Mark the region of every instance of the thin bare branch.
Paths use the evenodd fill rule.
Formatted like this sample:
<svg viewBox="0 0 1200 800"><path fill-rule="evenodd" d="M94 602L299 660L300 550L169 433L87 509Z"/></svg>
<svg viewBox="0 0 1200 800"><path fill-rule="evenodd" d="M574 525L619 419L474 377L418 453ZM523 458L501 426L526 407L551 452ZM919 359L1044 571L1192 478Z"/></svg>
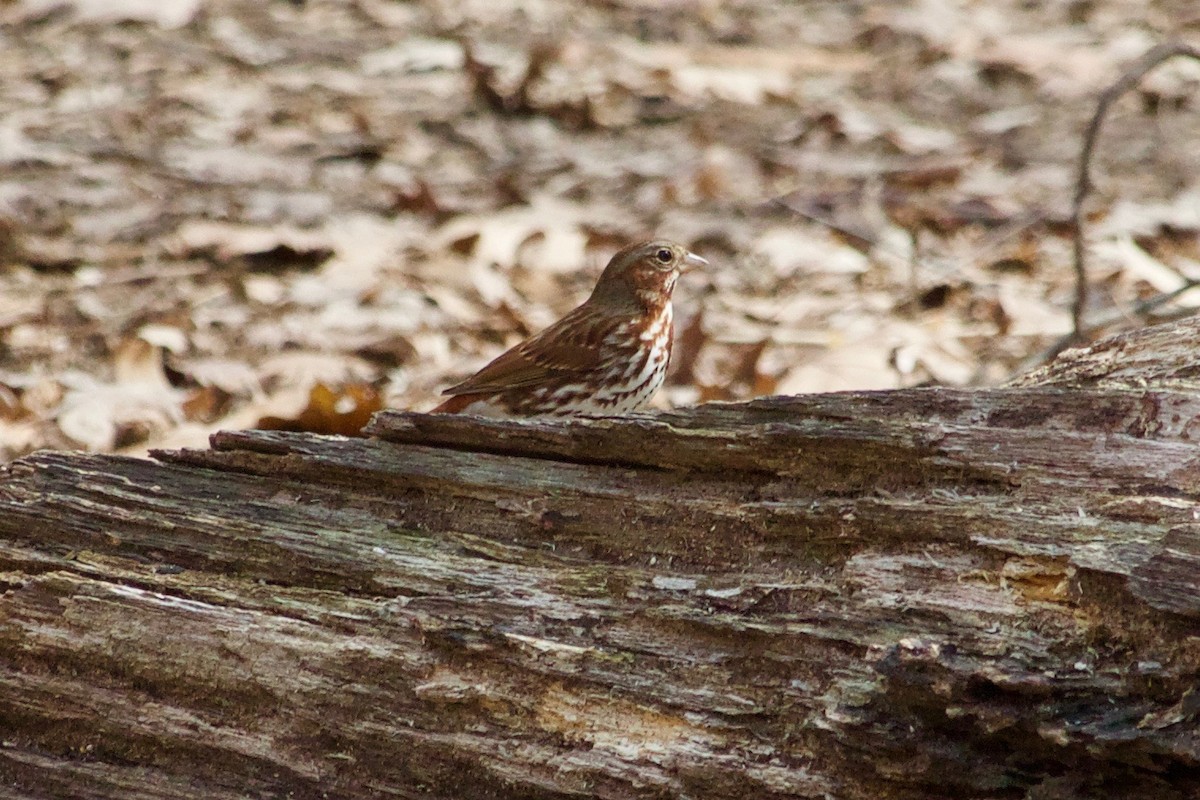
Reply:
<svg viewBox="0 0 1200 800"><path fill-rule="evenodd" d="M1200 49L1182 42L1169 42L1154 47L1132 64L1101 94L1095 111L1085 131L1083 147L1080 154L1072 213L1073 233L1073 259L1076 283L1072 314L1072 333L1069 341L1062 346L1083 340L1084 324L1083 317L1086 307L1088 293L1084 228L1084 205L1093 187L1090 170L1091 162L1102 125L1111 106L1126 93L1138 84L1145 75L1162 63L1178 56L1200 60Z"/></svg>

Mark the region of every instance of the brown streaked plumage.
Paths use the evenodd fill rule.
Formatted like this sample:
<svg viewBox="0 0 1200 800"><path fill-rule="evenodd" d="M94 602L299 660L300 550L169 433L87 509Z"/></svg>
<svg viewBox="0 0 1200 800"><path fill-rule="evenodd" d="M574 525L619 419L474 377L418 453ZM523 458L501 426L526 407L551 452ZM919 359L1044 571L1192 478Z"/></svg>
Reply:
<svg viewBox="0 0 1200 800"><path fill-rule="evenodd" d="M618 414L644 407L661 385L668 365L673 336L671 296L681 270L706 266L707 262L673 241L655 240L626 247L611 258L588 299L557 322L497 357L473 376L443 392L452 396L432 411L436 413L466 412L491 416L584 415Z"/></svg>

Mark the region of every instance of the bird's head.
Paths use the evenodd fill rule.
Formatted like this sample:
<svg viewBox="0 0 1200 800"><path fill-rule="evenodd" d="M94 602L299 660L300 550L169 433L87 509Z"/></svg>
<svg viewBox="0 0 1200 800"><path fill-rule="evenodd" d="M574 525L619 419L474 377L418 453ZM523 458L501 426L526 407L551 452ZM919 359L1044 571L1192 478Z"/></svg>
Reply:
<svg viewBox="0 0 1200 800"><path fill-rule="evenodd" d="M614 255L602 273L588 302L624 310L653 310L669 304L677 279L681 273L708 266L708 262L677 243L667 240L654 240L628 246Z"/></svg>

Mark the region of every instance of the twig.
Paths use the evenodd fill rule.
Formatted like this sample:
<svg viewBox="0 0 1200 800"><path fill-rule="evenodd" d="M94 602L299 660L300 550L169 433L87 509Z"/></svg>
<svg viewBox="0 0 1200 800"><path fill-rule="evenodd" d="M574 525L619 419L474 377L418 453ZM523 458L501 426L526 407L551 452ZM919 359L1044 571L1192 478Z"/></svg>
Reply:
<svg viewBox="0 0 1200 800"><path fill-rule="evenodd" d="M879 243L864 231L851 229L836 222L830 218L792 205L784 199L785 195L772 197L760 206L776 207L825 227L848 238L852 238L874 247Z"/></svg>
<svg viewBox="0 0 1200 800"><path fill-rule="evenodd" d="M1099 318L1092 321L1091 330L1100 332L1115 323L1132 317L1139 318L1149 314L1200 285L1200 279L1187 279L1183 284L1172 290L1160 293L1135 303L1131 309L1118 309L1107 312ZM1005 382L1009 383L1018 377L1051 361L1068 348L1081 343L1073 331L1057 339L1045 350L1023 360L1018 368L1012 372Z"/></svg>
<svg viewBox="0 0 1200 800"><path fill-rule="evenodd" d="M1032 210L1019 215L989 235L963 258L969 262L977 262L987 257L1010 239L1046 221L1040 210ZM906 257L893 248L882 246L879 240L860 230L853 230L836 222L830 218L789 204L784 198L789 192L766 201L758 207L777 207L850 238L854 238L874 248L880 248L887 254L897 258ZM918 267L932 268L930 261L920 255L920 228L908 229L912 249L907 256L910 268L910 291L915 297Z"/></svg>
<svg viewBox="0 0 1200 800"><path fill-rule="evenodd" d="M1200 60L1200 49L1181 42L1173 42L1159 45L1151 49L1122 73L1120 77L1101 94L1095 111L1085 131L1083 147L1080 156L1072 214L1073 232L1074 268L1076 283L1072 314L1072 333L1068 342L1057 346L1058 351L1072 343L1082 341L1084 337L1083 315L1086 307L1088 291L1084 234L1084 204L1093 187L1090 172L1091 161L1102 124L1111 106L1142 79L1149 72L1160 64L1179 55Z"/></svg>

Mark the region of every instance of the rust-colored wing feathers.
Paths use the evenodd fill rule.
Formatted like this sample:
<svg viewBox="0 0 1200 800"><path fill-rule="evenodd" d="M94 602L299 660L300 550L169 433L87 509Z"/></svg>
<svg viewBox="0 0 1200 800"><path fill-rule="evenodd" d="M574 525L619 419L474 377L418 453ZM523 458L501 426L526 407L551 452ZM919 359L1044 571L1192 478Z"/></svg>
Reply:
<svg viewBox="0 0 1200 800"><path fill-rule="evenodd" d="M575 309L553 325L496 358L473 376L443 392L450 395L487 394L540 385L550 378L565 377L573 373L586 374L596 369L602 356L604 337L611 333L614 325L585 305Z"/></svg>

